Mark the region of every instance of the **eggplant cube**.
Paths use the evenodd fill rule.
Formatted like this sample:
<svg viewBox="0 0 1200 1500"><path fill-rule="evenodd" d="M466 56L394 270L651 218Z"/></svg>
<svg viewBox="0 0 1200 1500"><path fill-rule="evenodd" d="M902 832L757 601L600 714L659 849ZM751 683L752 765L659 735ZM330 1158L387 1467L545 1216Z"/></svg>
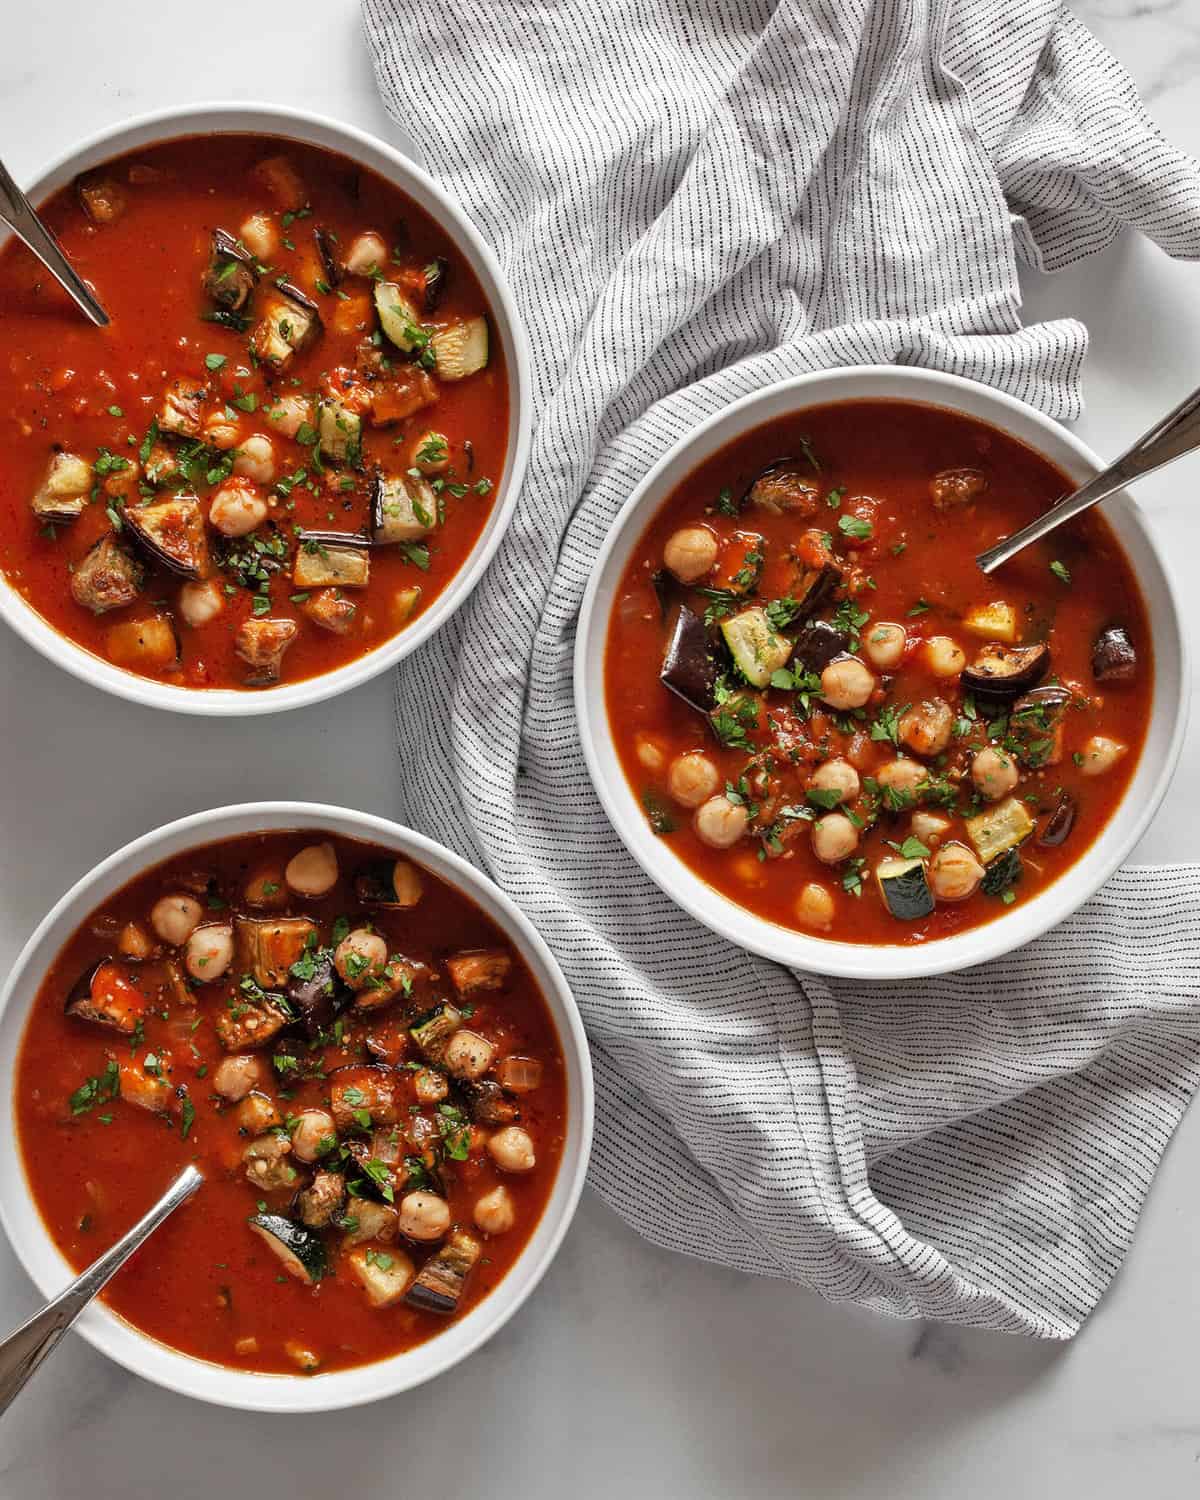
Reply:
<svg viewBox="0 0 1200 1500"><path fill-rule="evenodd" d="M294 620L281 618L277 619L250 616L242 622L235 637L235 652L254 669L246 679L247 684L253 686L267 686L278 682L284 653L298 634L298 626Z"/></svg>
<svg viewBox="0 0 1200 1500"><path fill-rule="evenodd" d="M39 521L50 524L66 525L78 519L88 501L93 479L92 467L80 456L67 452L54 454L41 485L31 499L31 507L34 515Z"/></svg>
<svg viewBox="0 0 1200 1500"><path fill-rule="evenodd" d="M348 634L354 629L358 614L357 606L349 600L342 598L334 588L324 588L315 593L301 605L303 612L313 623L335 635L343 636Z"/></svg>
<svg viewBox="0 0 1200 1500"><path fill-rule="evenodd" d="M461 997L466 998L480 991L497 990L502 988L511 970L512 964L512 955L500 948L457 953L446 960L446 966L457 994Z"/></svg>
<svg viewBox="0 0 1200 1500"><path fill-rule="evenodd" d="M157 417L157 424L161 431L185 438L198 438L202 432L204 404L208 393L206 384L184 377L179 377L172 381L164 391Z"/></svg>
<svg viewBox="0 0 1200 1500"><path fill-rule="evenodd" d="M429 484L418 476L407 475L400 477L376 476L372 496L372 540L380 546L419 539L433 530L437 523L437 498Z"/></svg>
<svg viewBox="0 0 1200 1500"><path fill-rule="evenodd" d="M170 570L186 578L194 579L206 577L211 569L204 517L199 501L194 495L177 494L146 504L125 507L122 520L137 543L157 561Z"/></svg>
<svg viewBox="0 0 1200 1500"><path fill-rule="evenodd" d="M698 711L707 714L715 707L718 670L703 621L687 605L680 605L664 657L660 674L662 683Z"/></svg>
<svg viewBox="0 0 1200 1500"><path fill-rule="evenodd" d="M369 552L363 544L350 542L348 533L347 544L337 544L311 538L302 538L296 552L293 568L293 580L297 588L304 589L332 587L349 588L366 588L369 582L370 566Z"/></svg>
<svg viewBox="0 0 1200 1500"><path fill-rule="evenodd" d="M448 1316L457 1311L469 1276L483 1252L480 1242L462 1231L456 1231L439 1251L427 1261L409 1290L405 1299L409 1306Z"/></svg>
<svg viewBox="0 0 1200 1500"><path fill-rule="evenodd" d="M358 463L361 457L362 418L334 396L325 396L318 401L317 422L320 452L327 458L335 462Z"/></svg>
<svg viewBox="0 0 1200 1500"><path fill-rule="evenodd" d="M235 922L237 961L241 969L250 971L256 983L264 990L281 990L288 986L291 968L316 941L316 926L310 919L305 917L256 918L237 916Z"/></svg>
<svg viewBox="0 0 1200 1500"><path fill-rule="evenodd" d="M288 282L272 291L260 302L262 317L251 336L251 351L258 358L276 369L284 367L296 352L303 351L321 332L321 320L316 304Z"/></svg>
<svg viewBox="0 0 1200 1500"><path fill-rule="evenodd" d="M138 597L144 575L143 566L110 534L101 538L85 555L71 576L70 589L75 602L98 615L130 604Z"/></svg>
<svg viewBox="0 0 1200 1500"><path fill-rule="evenodd" d="M413 1263L406 1254L394 1248L382 1250L367 1246L359 1246L348 1252L347 1261L351 1272L363 1287L372 1307L381 1308L390 1306L402 1300L412 1283L416 1274Z"/></svg>
<svg viewBox="0 0 1200 1500"><path fill-rule="evenodd" d="M65 1003L65 1014L130 1035L135 1032L148 1007L147 997L133 984L125 968L106 958L85 972L72 988Z"/></svg>

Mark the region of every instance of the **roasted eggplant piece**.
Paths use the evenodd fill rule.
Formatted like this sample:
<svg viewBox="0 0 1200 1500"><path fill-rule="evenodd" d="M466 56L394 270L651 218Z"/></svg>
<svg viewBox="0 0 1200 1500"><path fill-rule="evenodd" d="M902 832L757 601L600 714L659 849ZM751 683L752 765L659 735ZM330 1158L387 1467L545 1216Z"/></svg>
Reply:
<svg viewBox="0 0 1200 1500"><path fill-rule="evenodd" d="M417 1048L428 1061L440 1065L445 1055L446 1047L450 1039L462 1025L463 1017L455 1006L445 1001L418 1019L410 1028L410 1034Z"/></svg>
<svg viewBox="0 0 1200 1500"><path fill-rule="evenodd" d="M254 670L244 679L248 686L269 686L279 681L284 653L298 634L298 624L292 619L263 617L247 617L238 628L235 638L235 653Z"/></svg>
<svg viewBox="0 0 1200 1500"><path fill-rule="evenodd" d="M1075 695L1059 683L1036 688L1021 697L1011 707L1008 722L1009 737L1014 742L1016 758L1022 765L1033 768L1056 764L1061 760L1064 716Z"/></svg>
<svg viewBox="0 0 1200 1500"><path fill-rule="evenodd" d="M714 589L729 595L747 596L753 593L759 581L765 559L765 541L762 535L756 532L737 530L723 540L720 547L719 558L712 585Z"/></svg>
<svg viewBox="0 0 1200 1500"><path fill-rule="evenodd" d="M451 269L449 261L445 257L435 256L424 268L423 276L424 280L423 304L426 315L436 312L447 288Z"/></svg>
<svg viewBox="0 0 1200 1500"><path fill-rule="evenodd" d="M203 428L204 408L209 389L205 383L186 377L177 377L165 388L156 419L159 431L178 437L192 439L199 438Z"/></svg>
<svg viewBox="0 0 1200 1500"><path fill-rule="evenodd" d="M1127 632L1122 626L1114 625L1103 629L1092 646L1091 663L1093 675L1097 681L1114 682L1135 680L1138 672L1137 653Z"/></svg>
<svg viewBox="0 0 1200 1500"><path fill-rule="evenodd" d="M355 877L355 890L358 901L365 906L404 909L418 905L423 891L423 885L417 868L405 860L387 860L373 862L360 868Z"/></svg>
<svg viewBox="0 0 1200 1500"><path fill-rule="evenodd" d="M842 571L836 564L829 562L819 567L809 568L801 574L797 593L798 605L797 617L806 618L816 615L830 600L843 581Z"/></svg>
<svg viewBox="0 0 1200 1500"><path fill-rule="evenodd" d="M379 1309L392 1306L401 1300L413 1282L415 1267L408 1255L394 1247L383 1253L369 1248L359 1247L350 1251L346 1259L349 1269L362 1286L371 1307Z"/></svg>
<svg viewBox="0 0 1200 1500"><path fill-rule="evenodd" d="M387 477L377 472L372 480L370 519L370 534L373 545L385 545L418 540L434 529L438 517L437 496L425 480L411 475Z"/></svg>
<svg viewBox="0 0 1200 1500"><path fill-rule="evenodd" d="M225 1051L232 1053L254 1050L268 1045L293 1019L283 996L265 993L259 996L243 992L230 1002L228 1008L215 1012L214 1025L220 1044Z"/></svg>
<svg viewBox="0 0 1200 1500"><path fill-rule="evenodd" d="M708 714L715 706L718 668L704 623L687 605L680 605L671 633L660 672L662 683L700 713Z"/></svg>
<svg viewBox="0 0 1200 1500"><path fill-rule="evenodd" d="M321 1237L308 1228L281 1215L261 1213L248 1220L250 1229L260 1237L278 1259L288 1274L307 1285L313 1285L327 1273L327 1259L325 1246Z"/></svg>
<svg viewBox="0 0 1200 1500"><path fill-rule="evenodd" d="M155 560L173 572L190 579L204 578L212 570L203 514L198 498L188 494L177 494L148 504L125 507L123 521L138 544Z"/></svg>
<svg viewBox="0 0 1200 1500"><path fill-rule="evenodd" d="M354 629L358 615L358 608L354 603L341 597L335 588L323 588L304 601L301 606L304 613L313 623L335 635L343 636L348 634Z"/></svg>
<svg viewBox="0 0 1200 1500"><path fill-rule="evenodd" d="M314 239L325 276L325 280L330 287L338 287L344 278L344 268L338 255L336 238L330 231L321 226L316 226L313 232Z"/></svg>
<svg viewBox="0 0 1200 1500"><path fill-rule="evenodd" d="M464 1101L467 1114L473 1123L495 1127L513 1123L520 1115L514 1102L506 1096L500 1084L492 1079L485 1078L479 1080L461 1082L457 1088Z"/></svg>
<svg viewBox="0 0 1200 1500"><path fill-rule="evenodd" d="M396 1075L392 1069L375 1064L360 1064L337 1068L329 1076L331 1110L338 1130L367 1129L375 1126L396 1124L400 1114Z"/></svg>
<svg viewBox="0 0 1200 1500"><path fill-rule="evenodd" d="M449 1316L457 1310L469 1276L480 1258L482 1248L480 1242L462 1231L454 1231L444 1246L426 1262L409 1289L404 1300L408 1305L421 1310Z"/></svg>
<svg viewBox="0 0 1200 1500"><path fill-rule="evenodd" d="M740 508L750 505L774 515L788 514L806 519L816 513L820 499L820 489L800 471L800 461L790 456L776 460L761 471L747 488L740 502Z"/></svg>
<svg viewBox="0 0 1200 1500"><path fill-rule="evenodd" d="M1023 864L1018 850L1015 846L1009 848L1001 855L989 863L982 879L981 888L984 893L993 896L1000 896L1019 881L1023 873Z"/></svg>
<svg viewBox="0 0 1200 1500"><path fill-rule="evenodd" d="M76 454L61 451L53 456L41 485L31 498L31 507L35 518L41 522L53 525L67 525L77 520L88 502L93 481L92 466Z"/></svg>
<svg viewBox="0 0 1200 1500"><path fill-rule="evenodd" d="M110 177L97 173L79 177L74 185L81 206L92 223L102 225L113 223L124 213L126 206L126 197L122 188Z"/></svg>
<svg viewBox="0 0 1200 1500"><path fill-rule="evenodd" d="M356 465L360 464L362 448L362 417L334 395L320 397L317 403L317 421L318 441L321 454L331 461Z"/></svg>
<svg viewBox="0 0 1200 1500"><path fill-rule="evenodd" d="M802 665L808 673L818 674L836 658L849 653L850 642L847 636L830 623L820 620L809 620L793 637L792 661Z"/></svg>
<svg viewBox="0 0 1200 1500"><path fill-rule="evenodd" d="M369 540L358 533L301 531L293 565L293 580L297 588L306 589L330 587L343 588L364 588L368 585L370 572Z"/></svg>
<svg viewBox="0 0 1200 1500"><path fill-rule="evenodd" d="M1063 789L1058 794L1054 805L1039 826L1035 841L1041 847L1053 848L1061 846L1068 838L1073 828L1077 812L1076 799Z"/></svg>
<svg viewBox="0 0 1200 1500"><path fill-rule="evenodd" d="M204 274L202 285L205 294L219 307L233 313L239 313L250 298L257 280L257 264L253 255L236 239L223 229L218 228L213 232L210 262Z"/></svg>
<svg viewBox="0 0 1200 1500"><path fill-rule="evenodd" d="M897 857L882 860L876 869L876 878L880 892L891 915L900 920L917 920L931 914L935 904L922 858L905 859Z"/></svg>
<svg viewBox="0 0 1200 1500"><path fill-rule="evenodd" d="M104 613L130 604L138 597L144 578L144 570L140 562L109 533L94 544L76 567L70 578L70 591L76 603L96 614Z"/></svg>
<svg viewBox="0 0 1200 1500"><path fill-rule="evenodd" d="M311 1040L330 1027L336 1018L352 1001L354 995L342 982L333 964L332 952L328 949L308 950L289 966L290 977L286 992L290 1005L300 1018L307 1036ZM299 968L305 977L291 975L291 967Z"/></svg>
<svg viewBox="0 0 1200 1500"><path fill-rule="evenodd" d="M972 467L960 467L943 470L936 474L930 482L930 495L935 509L942 511L973 502L987 489L987 476L982 470Z"/></svg>
<svg viewBox="0 0 1200 1500"><path fill-rule="evenodd" d="M488 325L485 317L477 316L438 329L430 336L429 345L436 359L437 376L443 381L459 381L472 375L487 366L489 355L489 340Z"/></svg>
<svg viewBox="0 0 1200 1500"><path fill-rule="evenodd" d="M67 996L64 1008L67 1015L108 1027L127 1035L135 1032L148 1007L148 1000L134 984L122 965L106 957L88 968L79 978Z"/></svg>
<svg viewBox="0 0 1200 1500"><path fill-rule="evenodd" d="M260 302L261 319L252 332L250 346L254 355L277 370L286 366L294 354L308 347L321 332L322 324L317 305L291 282L285 281L276 284Z"/></svg>
<svg viewBox="0 0 1200 1500"><path fill-rule="evenodd" d="M387 426L406 419L418 411L436 403L439 398L437 383L425 370L414 364L396 369L388 378L375 381L372 386L371 401L371 421L373 426Z"/></svg>
<svg viewBox="0 0 1200 1500"><path fill-rule="evenodd" d="M1050 670L1051 654L1048 645L1042 642L1024 647L1009 647L994 643L985 647L970 666L964 669L961 678L962 688L984 702L1002 702L1014 699L1036 687Z"/></svg>
<svg viewBox="0 0 1200 1500"><path fill-rule="evenodd" d="M146 618L120 621L109 627L105 635L105 653L114 664L144 671L152 670L161 671L178 668L181 654L181 644L173 617L166 613L157 613Z"/></svg>
<svg viewBox="0 0 1200 1500"><path fill-rule="evenodd" d="M303 1224L310 1229L326 1228L341 1212L346 1198L345 1178L342 1174L319 1169L315 1172L310 1186L297 1195L296 1206Z"/></svg>
<svg viewBox="0 0 1200 1500"><path fill-rule="evenodd" d="M316 925L307 917L254 918L238 915L235 919L236 962L239 970L251 972L256 983L264 990L285 990L291 979L290 971L317 942Z"/></svg>
<svg viewBox="0 0 1200 1500"><path fill-rule="evenodd" d="M512 955L504 949L481 949L457 953L447 958L445 964L458 997L465 999L481 991L493 991L502 989L512 969Z"/></svg>

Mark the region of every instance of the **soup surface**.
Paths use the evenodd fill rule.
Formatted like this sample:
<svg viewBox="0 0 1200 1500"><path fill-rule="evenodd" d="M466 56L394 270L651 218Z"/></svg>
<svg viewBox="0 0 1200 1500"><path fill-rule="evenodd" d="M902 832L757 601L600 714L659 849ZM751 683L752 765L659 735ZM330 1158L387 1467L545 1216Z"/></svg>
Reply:
<svg viewBox="0 0 1200 1500"><path fill-rule="evenodd" d="M540 1218L557 1172L565 1125L565 1073L555 1030L535 980L495 924L458 890L381 848L311 832L251 836L192 850L140 876L85 919L45 978L21 1043L16 1102L21 1152L35 1201L57 1246L76 1268L89 1263L141 1216L185 1163L195 1162L206 1180L116 1276L104 1294L111 1307L144 1332L190 1355L249 1370L315 1373L374 1361L425 1341L484 1297L510 1270Z"/></svg>
<svg viewBox="0 0 1200 1500"><path fill-rule="evenodd" d="M991 919L1054 881L1103 831L1136 766L1150 711L1153 665L1146 615L1132 572L1106 523L1093 511L986 578L973 561L977 553L1023 524L1072 487L1065 475L1015 439L961 414L908 402L874 401L817 407L752 431L703 463L671 495L634 550L618 591L606 646L608 716L624 769L654 831L705 881L769 921L847 942L891 944L932 940Z"/></svg>
<svg viewBox="0 0 1200 1500"><path fill-rule="evenodd" d="M260 688L325 673L381 645L427 608L464 564L492 509L505 461L508 416L506 372L477 279L444 229L397 188L334 152L273 138L216 135L174 140L112 161L52 196L41 212L113 318L107 329L92 328L30 253L13 238L0 253L0 565L12 586L59 632L124 669L184 688Z"/></svg>

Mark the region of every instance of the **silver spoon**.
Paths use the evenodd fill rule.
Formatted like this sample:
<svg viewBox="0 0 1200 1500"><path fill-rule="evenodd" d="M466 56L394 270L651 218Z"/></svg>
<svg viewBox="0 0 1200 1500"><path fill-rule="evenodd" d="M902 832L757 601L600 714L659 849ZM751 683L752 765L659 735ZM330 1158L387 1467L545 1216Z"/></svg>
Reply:
<svg viewBox="0 0 1200 1500"><path fill-rule="evenodd" d="M985 574L989 574L1028 545L1046 535L1064 522L1100 502L1132 481L1200 447L1200 392L1199 388L1140 438L1117 460L1074 492L1056 503L1030 523L976 557L976 562Z"/></svg>
<svg viewBox="0 0 1200 1500"><path fill-rule="evenodd" d="M90 320L97 326L108 326L109 316L71 265L56 239L41 221L25 195L17 185L2 162L0 162L0 217L38 258L58 281Z"/></svg>
<svg viewBox="0 0 1200 1500"><path fill-rule="evenodd" d="M158 1201L120 1240L86 1269L63 1291L0 1344L0 1414L6 1409L84 1309L129 1257L170 1214L191 1195L203 1180L202 1174L190 1164L177 1177Z"/></svg>

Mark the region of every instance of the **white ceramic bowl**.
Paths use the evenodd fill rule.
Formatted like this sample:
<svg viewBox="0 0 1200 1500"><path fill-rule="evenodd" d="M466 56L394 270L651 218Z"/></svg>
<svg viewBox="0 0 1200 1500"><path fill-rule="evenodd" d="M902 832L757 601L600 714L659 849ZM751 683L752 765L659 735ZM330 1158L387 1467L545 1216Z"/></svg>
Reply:
<svg viewBox="0 0 1200 1500"><path fill-rule="evenodd" d="M0 614L15 631L47 658L83 680L125 699L177 712L221 716L271 713L307 705L349 690L396 664L432 635L464 601L482 575L500 543L515 508L528 457L532 408L529 350L522 320L494 253L463 209L422 169L387 144L352 127L316 115L272 105L207 104L160 111L97 134L45 169L25 190L35 206L86 169L130 150L179 136L244 133L285 137L338 151L397 186L443 224L478 279L491 310L493 327L504 353L508 375L509 419L506 462L489 518L460 569L439 596L413 624L356 661L316 677L266 690L190 689L160 683L120 669L59 633L0 575ZM0 245L9 234L0 224Z"/></svg>
<svg viewBox="0 0 1200 1500"><path fill-rule="evenodd" d="M680 906L718 933L749 950L805 971L867 979L913 978L965 968L1013 950L1049 929L1088 899L1127 857L1159 806L1177 763L1186 725L1190 681L1178 594L1166 561L1136 505L1123 493L1104 503L1104 514L1131 561L1145 598L1155 650L1155 688L1151 720L1141 758L1124 797L1107 828L1077 862L1047 888L982 926L921 945L867 946L820 939L767 921L727 898L694 874L651 829L618 761L605 704L603 669L608 620L621 576L646 527L670 492L703 461L747 430L806 407L854 399L901 399L954 409L999 428L1038 451L1080 483L1103 467L1094 454L1067 430L1020 401L960 377L910 367L868 366L795 377L751 394L712 416L663 456L632 493L601 548L583 603L576 642L575 693L581 740L592 780L611 822L638 863Z"/></svg>
<svg viewBox="0 0 1200 1500"><path fill-rule="evenodd" d="M10 1142L16 1139L14 1096L15 1064L25 1023L45 972L78 924L100 903L146 869L191 847L272 828L325 830L378 843L407 856L465 892L501 928L523 958L542 991L558 1034L566 1067L567 1117L561 1163L544 1213L519 1259L489 1295L431 1340L407 1352L352 1369L311 1376L245 1372L188 1356L147 1336L100 1303L94 1301L75 1326L88 1342L132 1371L172 1390L214 1403L251 1410L294 1413L332 1410L377 1400L425 1382L463 1360L504 1325L536 1287L558 1249L573 1216L583 1185L592 1139L593 1091L588 1046L576 1006L556 961L527 918L497 886L452 852L412 831L373 815L317 804L279 802L240 805L193 815L150 832L109 857L64 894L24 947L0 995L0 1096L8 1101ZM51 1240L32 1199L17 1151L0 1152L0 1221L28 1274L47 1298L59 1292L76 1274Z"/></svg>

